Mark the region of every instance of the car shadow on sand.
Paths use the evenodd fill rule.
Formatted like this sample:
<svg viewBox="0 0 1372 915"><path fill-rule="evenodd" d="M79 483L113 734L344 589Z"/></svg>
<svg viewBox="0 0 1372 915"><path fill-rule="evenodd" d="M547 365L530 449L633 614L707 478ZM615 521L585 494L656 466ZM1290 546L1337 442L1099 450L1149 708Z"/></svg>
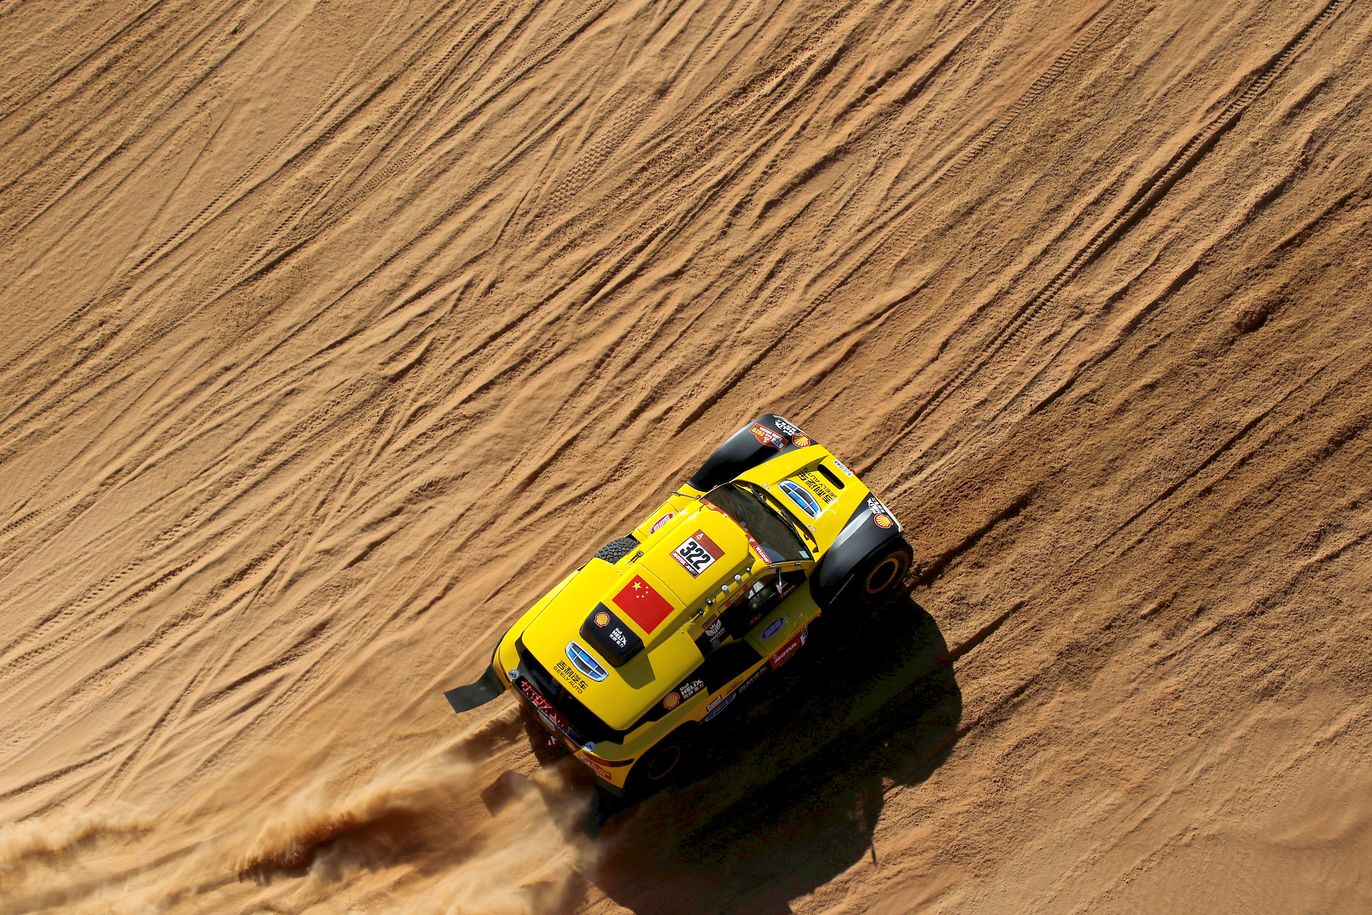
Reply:
<svg viewBox="0 0 1372 915"><path fill-rule="evenodd" d="M963 707L947 644L932 617L905 593L878 604L840 640L830 620L814 626L810 643L778 672L754 700L720 717L696 749L695 763L676 785L609 819L599 837L595 863L587 877L615 902L640 913L717 911L790 912L790 901L833 879L863 857L878 858L872 839L885 794L893 786L921 783L950 755Z"/></svg>

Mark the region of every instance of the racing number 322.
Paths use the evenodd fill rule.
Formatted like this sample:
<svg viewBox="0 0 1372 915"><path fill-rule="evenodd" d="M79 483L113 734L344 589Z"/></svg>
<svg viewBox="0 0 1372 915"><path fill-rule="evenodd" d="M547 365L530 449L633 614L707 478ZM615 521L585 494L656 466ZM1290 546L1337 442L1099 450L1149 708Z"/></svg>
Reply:
<svg viewBox="0 0 1372 915"><path fill-rule="evenodd" d="M717 558L718 548L712 551L709 547L714 544L698 542L707 539L701 534L685 541L671 554L694 578L714 563Z"/></svg>

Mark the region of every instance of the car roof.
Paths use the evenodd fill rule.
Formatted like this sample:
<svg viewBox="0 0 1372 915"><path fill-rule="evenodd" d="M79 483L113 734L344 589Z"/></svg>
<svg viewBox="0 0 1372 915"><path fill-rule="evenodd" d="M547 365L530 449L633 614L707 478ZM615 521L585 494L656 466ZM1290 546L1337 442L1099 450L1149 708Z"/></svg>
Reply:
<svg viewBox="0 0 1372 915"><path fill-rule="evenodd" d="M725 584L738 587L735 577L750 571L758 559L750 550L747 535L730 517L706 505L698 504L674 518L617 565L593 559L576 574L523 633L524 646L589 710L615 730L626 730L704 660L687 624L710 596L720 593ZM599 606L608 609L643 642L643 649L617 668L579 632ZM574 642L598 661L607 675L599 682L578 674L569 664L569 647Z"/></svg>

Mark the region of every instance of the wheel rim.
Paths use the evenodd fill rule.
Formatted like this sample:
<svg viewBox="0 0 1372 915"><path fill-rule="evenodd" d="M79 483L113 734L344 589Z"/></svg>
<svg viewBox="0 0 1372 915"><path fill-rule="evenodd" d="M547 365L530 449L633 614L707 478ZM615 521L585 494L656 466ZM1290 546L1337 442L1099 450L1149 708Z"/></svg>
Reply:
<svg viewBox="0 0 1372 915"><path fill-rule="evenodd" d="M672 773L681 759L682 751L678 745L670 745L665 747L648 762L647 774L650 780L657 781L664 779Z"/></svg>
<svg viewBox="0 0 1372 915"><path fill-rule="evenodd" d="M902 564L898 556L891 555L884 558L869 571L866 578L865 587L868 594L878 594L886 590L898 580Z"/></svg>

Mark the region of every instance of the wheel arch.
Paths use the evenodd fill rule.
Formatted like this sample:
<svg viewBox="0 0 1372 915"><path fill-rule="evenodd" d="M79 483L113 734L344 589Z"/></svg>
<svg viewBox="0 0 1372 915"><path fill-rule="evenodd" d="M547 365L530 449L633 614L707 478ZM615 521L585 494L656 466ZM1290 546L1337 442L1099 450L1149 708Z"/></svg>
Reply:
<svg viewBox="0 0 1372 915"><path fill-rule="evenodd" d="M832 606L845 592L857 572L875 557L896 548L903 549L912 559L914 551L893 518L881 503L873 499L860 506L846 524L833 544L820 560L811 576L811 592L820 608ZM877 522L879 518L887 518L887 527Z"/></svg>
<svg viewBox="0 0 1372 915"><path fill-rule="evenodd" d="M639 800L658 790L673 780L679 773L684 762L689 764L691 749L700 734L702 723L696 720L686 720L677 725L641 753L630 766L625 778L624 793L627 798ZM682 756L673 767L671 773L656 783L650 779L646 766L651 765L651 757L667 743L674 743L681 747Z"/></svg>
<svg viewBox="0 0 1372 915"><path fill-rule="evenodd" d="M706 492L773 458L813 443L798 427L776 414L770 413L758 417L741 427L716 448L688 481L689 486L701 492Z"/></svg>

